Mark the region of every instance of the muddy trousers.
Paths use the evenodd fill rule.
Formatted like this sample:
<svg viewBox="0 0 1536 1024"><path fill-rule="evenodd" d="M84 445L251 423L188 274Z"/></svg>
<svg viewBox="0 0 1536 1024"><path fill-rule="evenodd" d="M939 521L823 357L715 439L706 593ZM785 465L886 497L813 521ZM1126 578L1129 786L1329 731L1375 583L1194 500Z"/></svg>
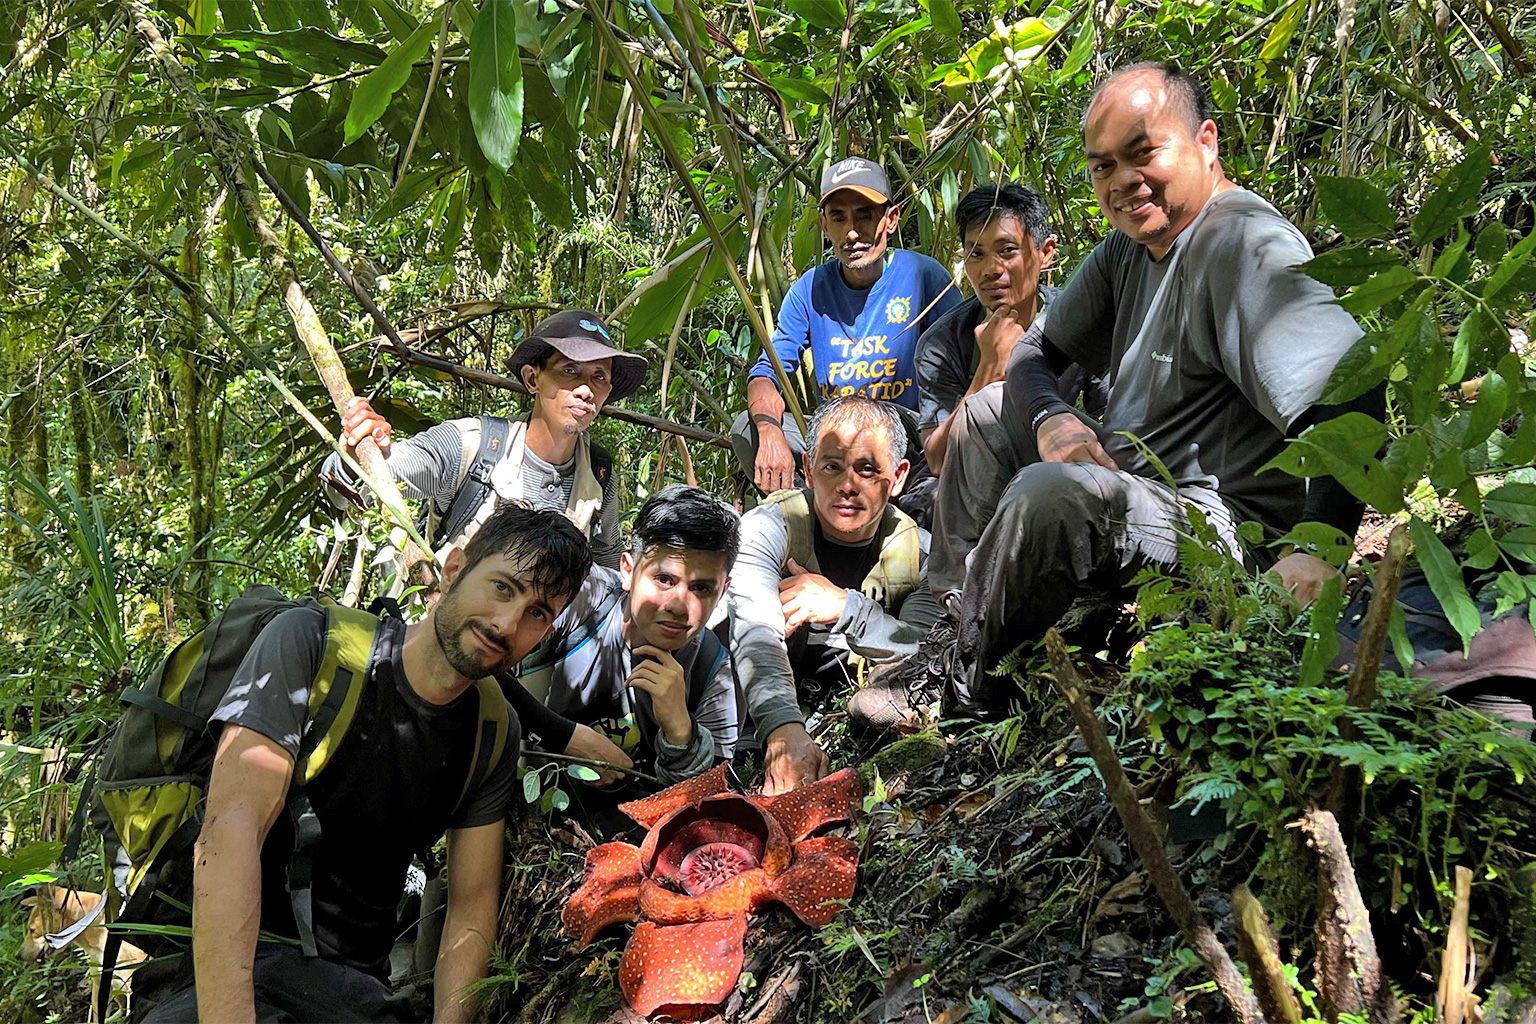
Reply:
<svg viewBox="0 0 1536 1024"><path fill-rule="evenodd" d="M993 677L989 670L1020 643L1038 639L1079 597L1122 590L1142 567L1176 562L1179 534L1189 532L1185 503L1198 504L1230 550L1238 550L1230 515L1212 490L1174 490L1162 481L1086 463L1041 463L1032 438L1002 413L1001 385L993 385L967 400L952 431L940 483L929 569L935 592L959 590L959 615L952 685L963 709L975 714L1003 713L1013 689L1010 679Z"/></svg>

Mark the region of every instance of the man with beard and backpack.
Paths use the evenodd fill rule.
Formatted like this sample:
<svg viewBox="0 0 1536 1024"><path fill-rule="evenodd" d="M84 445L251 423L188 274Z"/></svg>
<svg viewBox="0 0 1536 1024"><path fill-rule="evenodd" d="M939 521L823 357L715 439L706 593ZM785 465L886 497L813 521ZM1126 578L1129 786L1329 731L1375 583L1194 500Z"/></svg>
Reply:
<svg viewBox="0 0 1536 1024"><path fill-rule="evenodd" d="M157 674L148 693L136 697L102 770L102 805L109 814L137 793L138 816L111 815L110 856L129 885L131 906L141 890L185 875L191 860L192 959L177 958L153 991L138 991L149 1021L390 1021L414 1019L408 998L388 990L388 955L396 937L396 913L411 856L447 833L449 898L435 974L436 1021L469 1019L469 987L483 975L495 934L506 813L514 792L519 730L491 676L512 667L542 640L591 567L589 545L573 525L560 514L509 505L495 511L466 548L450 551L443 565L441 599L411 626L393 617L375 620L371 633L355 629L360 613L302 601L273 617L233 672L206 721L220 724L211 766L194 748L205 739L168 669ZM184 751L179 776L122 780L114 771L128 737L147 735L127 717L145 710L166 727L147 733ZM164 833L177 794L197 795L205 784L207 797L195 848L170 864L153 849L136 861L130 851L143 827ZM211 660L226 654L216 622L195 639ZM195 811L174 832L196 830Z"/></svg>

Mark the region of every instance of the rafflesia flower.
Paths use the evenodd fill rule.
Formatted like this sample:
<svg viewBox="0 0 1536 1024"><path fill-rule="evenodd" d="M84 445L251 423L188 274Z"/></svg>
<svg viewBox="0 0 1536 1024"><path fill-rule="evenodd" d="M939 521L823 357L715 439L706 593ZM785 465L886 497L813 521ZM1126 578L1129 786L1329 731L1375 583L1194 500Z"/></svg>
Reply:
<svg viewBox="0 0 1536 1024"><path fill-rule="evenodd" d="M621 810L649 830L640 848L620 841L600 845L587 852L585 880L563 911L564 926L586 946L604 927L617 922L640 921L620 963L620 984L632 1009L647 1017L663 1008L678 1014L718 1005L731 993L742 968L748 915L771 900L785 904L803 923L816 928L828 924L854 892L857 863L857 844L843 837L806 838L824 824L848 819L859 796L859 776L849 768L808 786L774 797L744 797L727 791L724 765L647 798L621 805Z"/></svg>

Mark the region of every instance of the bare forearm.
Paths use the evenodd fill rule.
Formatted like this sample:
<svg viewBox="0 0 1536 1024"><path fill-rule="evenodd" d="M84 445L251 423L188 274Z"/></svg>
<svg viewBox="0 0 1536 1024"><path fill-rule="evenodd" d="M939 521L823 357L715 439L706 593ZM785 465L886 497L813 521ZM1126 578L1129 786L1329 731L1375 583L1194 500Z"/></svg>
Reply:
<svg viewBox="0 0 1536 1024"><path fill-rule="evenodd" d="M261 908L260 832L256 829L210 817L197 844L194 879L193 950L199 1018L205 1021L255 1021L253 965L259 931Z"/></svg>
<svg viewBox="0 0 1536 1024"><path fill-rule="evenodd" d="M753 422L760 430L767 426L781 426L786 408L786 404L774 381L765 377L756 377L749 381L747 390L749 415Z"/></svg>
<svg viewBox="0 0 1536 1024"><path fill-rule="evenodd" d="M495 929L496 897L492 894L468 907L454 907L450 901L434 975L435 1021L439 1024L454 1024L471 1021L474 1000L468 988L484 977Z"/></svg>

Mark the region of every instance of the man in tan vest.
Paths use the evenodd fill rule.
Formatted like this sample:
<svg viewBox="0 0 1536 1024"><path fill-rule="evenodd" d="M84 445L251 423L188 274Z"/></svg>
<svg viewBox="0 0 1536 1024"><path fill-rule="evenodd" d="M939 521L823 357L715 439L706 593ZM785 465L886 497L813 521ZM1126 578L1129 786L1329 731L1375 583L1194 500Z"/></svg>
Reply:
<svg viewBox="0 0 1536 1024"><path fill-rule="evenodd" d="M343 419L343 441L349 448L368 435L378 443L404 496L429 505L429 529L425 532L442 563L454 548L463 549L499 504L514 500L536 509L562 512L590 540L594 563L617 570L623 545L618 522L617 489L608 452L588 439L587 433L604 405L624 399L643 386L648 360L616 348L601 317L588 310L564 310L541 320L505 362L508 369L534 397L531 412L516 419L486 416L450 420L402 441L392 442L392 426L361 395L353 400ZM631 768L631 761L617 746L586 725L576 725L547 710L513 681L503 687L520 718L525 736L548 749ZM349 489L357 483L338 455L332 454L325 462L320 475L334 490ZM604 782L617 780L617 774L604 773Z"/></svg>
<svg viewBox="0 0 1536 1024"><path fill-rule="evenodd" d="M906 436L900 415L886 403L850 395L823 404L809 425L813 443L803 459L807 488L776 491L742 518L741 547L728 591L732 623L731 643L754 731L765 760L765 793L778 793L817 779L830 767L825 754L810 736L805 722L853 688L862 662L877 663L908 657L940 613L927 589L925 567L930 536L892 504L907 479Z"/></svg>

